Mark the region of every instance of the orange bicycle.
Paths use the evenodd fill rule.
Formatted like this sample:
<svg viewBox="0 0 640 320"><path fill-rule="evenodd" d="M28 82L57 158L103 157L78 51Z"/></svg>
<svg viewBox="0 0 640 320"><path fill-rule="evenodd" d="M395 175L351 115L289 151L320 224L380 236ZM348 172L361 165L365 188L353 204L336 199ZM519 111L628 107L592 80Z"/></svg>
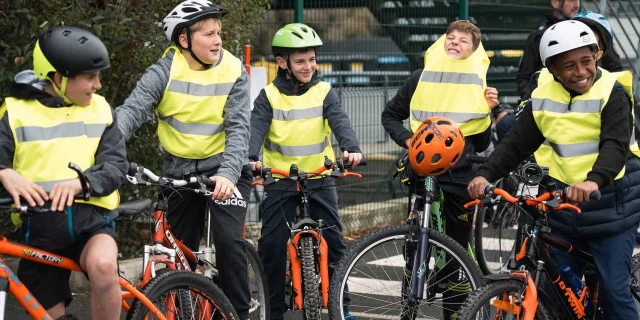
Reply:
<svg viewBox="0 0 640 320"><path fill-rule="evenodd" d="M157 194L157 202L154 209L154 220L152 233L153 245L145 245L143 259L143 274L141 286L145 287L147 283L163 270L155 266L164 266L164 269L193 271L189 262L201 268L203 275L217 283L220 276L213 259L215 250L212 244L211 228L207 228L206 244L203 250L199 252L194 252L173 235L165 216L168 206L168 197L161 190ZM189 176L184 179L175 179L167 177L158 176L142 166L132 163L126 178L134 185L151 185L163 188L179 188L210 197L215 186L213 182L206 176L202 175ZM266 277L256 249L248 241L246 245L248 262L248 277L251 297L249 309L250 320L269 320L269 303ZM145 203L140 205L147 209L151 204L151 200L145 199ZM211 211L207 209L207 226L211 221Z"/></svg>
<svg viewBox="0 0 640 320"><path fill-rule="evenodd" d="M163 320L170 319L222 319L233 320L237 319L237 315L227 297L211 281L195 273L183 271L175 271L166 273L151 280L143 289L139 289L131 282L120 274L119 283L123 291L122 296L122 309L127 315L126 319L158 319ZM53 319L0 257L0 319L4 317L7 292L13 296L33 319L39 319L51 320ZM78 272L83 272L79 266L71 259L39 249L9 241L6 237L2 236L0 240L0 254L33 261L38 263ZM13 198L0 199L0 209L6 209L27 216L50 211L46 204L44 207L31 207L24 205L16 209ZM133 215L141 213L145 208L140 206L141 200L128 203L124 203L116 210L123 215ZM88 201L90 197L88 186L80 168L76 165L69 163L69 167L77 172L83 189L82 194L77 197Z"/></svg>
<svg viewBox="0 0 640 320"><path fill-rule="evenodd" d="M333 163L326 155L324 165L312 172L299 171L296 164L292 164L289 171L279 169L263 167L253 175L261 176L262 180L255 181L253 185L269 186L280 179L273 179L273 174L281 175L286 179L294 180L296 184L296 190L299 194L298 211L291 226L290 241L288 251L290 262L290 275L286 281L291 283L292 292L290 305L292 309L303 310L305 319L320 319L321 309L328 309L329 287L328 246L322 235L323 223L322 219L316 221L311 218L308 202L309 192L307 188L307 179L314 177L323 177L340 178L351 176L361 178L360 174L345 171L351 167L341 159ZM359 165L366 165L366 160L362 159ZM330 173L324 173L330 169Z"/></svg>

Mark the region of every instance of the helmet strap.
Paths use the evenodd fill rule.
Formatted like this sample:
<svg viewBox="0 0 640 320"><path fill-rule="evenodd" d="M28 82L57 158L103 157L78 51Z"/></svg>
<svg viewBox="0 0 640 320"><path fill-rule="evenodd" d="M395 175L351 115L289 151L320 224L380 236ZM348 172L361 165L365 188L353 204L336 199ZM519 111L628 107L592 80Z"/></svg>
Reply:
<svg viewBox="0 0 640 320"><path fill-rule="evenodd" d="M193 53L191 38L190 27L186 27L186 35L188 44L187 48L185 48L198 63L202 65L205 69L209 69L212 65L213 64L207 64L200 60L194 52Z"/></svg>
<svg viewBox="0 0 640 320"><path fill-rule="evenodd" d="M291 71L290 54L287 54L287 58L286 61L287 67L286 71L289 76L290 76L293 88L293 93L296 94L297 94L297 90L300 83L301 83L294 75Z"/></svg>
<svg viewBox="0 0 640 320"><path fill-rule="evenodd" d="M61 87L59 89L55 82L55 81L49 78L49 79L52 84L53 88L57 95L63 99L66 104L70 105L75 104L65 95L67 84L68 77L63 76L62 79Z"/></svg>

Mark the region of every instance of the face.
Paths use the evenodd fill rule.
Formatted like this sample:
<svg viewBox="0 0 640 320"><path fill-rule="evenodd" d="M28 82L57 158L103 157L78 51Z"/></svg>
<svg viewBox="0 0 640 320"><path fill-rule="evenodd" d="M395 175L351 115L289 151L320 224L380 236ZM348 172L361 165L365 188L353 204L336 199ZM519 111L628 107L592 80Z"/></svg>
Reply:
<svg viewBox="0 0 640 320"><path fill-rule="evenodd" d="M561 54L554 59L548 66L550 71L568 88L580 94L586 93L592 86L596 76L596 57L589 47L583 47Z"/></svg>
<svg viewBox="0 0 640 320"><path fill-rule="evenodd" d="M192 50L200 60L207 64L215 64L219 59L222 45L221 34L221 24L219 20L211 18L209 19L203 20L199 30L191 34L191 38ZM182 46L186 48L188 44L186 34L181 34L179 40Z"/></svg>
<svg viewBox="0 0 640 320"><path fill-rule="evenodd" d="M75 104L81 106L87 106L91 104L92 95L101 88L101 85L99 77L99 72L94 72L90 73L83 73L67 79L67 82L65 94L69 100L70 100ZM62 75L56 72L55 79L56 83L60 88L62 83Z"/></svg>
<svg viewBox="0 0 640 320"><path fill-rule="evenodd" d="M472 34L458 31L459 30L453 30L451 33L447 34L444 45L447 55L451 58L457 60L463 60L469 57L473 52L473 39Z"/></svg>
<svg viewBox="0 0 640 320"><path fill-rule="evenodd" d="M290 67L290 72L294 75L296 79L303 83L307 83L311 81L312 77L315 72L317 68L316 59L316 54L314 49L310 49L303 53L299 52L293 53L289 55ZM287 69L287 64L285 58L281 57L278 57L278 61L280 68Z"/></svg>
<svg viewBox="0 0 640 320"><path fill-rule="evenodd" d="M562 3L562 0L552 0L552 7L557 10L565 19L569 19L573 17L578 14L580 7L580 0L564 0L564 3Z"/></svg>

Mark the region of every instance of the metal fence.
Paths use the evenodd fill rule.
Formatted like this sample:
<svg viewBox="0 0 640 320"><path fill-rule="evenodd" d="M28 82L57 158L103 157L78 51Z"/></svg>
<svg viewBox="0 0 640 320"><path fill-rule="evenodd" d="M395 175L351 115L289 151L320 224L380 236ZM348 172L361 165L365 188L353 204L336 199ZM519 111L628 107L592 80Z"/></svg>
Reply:
<svg viewBox="0 0 640 320"><path fill-rule="evenodd" d="M423 68L423 56L427 48L444 33L448 24L462 16L479 26L482 32L483 45L492 62L487 76L488 85L499 88L501 102L514 105L519 99L516 92L515 79L525 42L530 32L546 20L545 14L552 13L548 0L529 1L511 0L480 0L462 1L426 0L274 0L253 43L252 65L267 67L269 82L275 77L277 68L270 50L271 39L279 28L294 21L302 21L315 29L325 44L318 52L318 68L322 77L333 84L356 131L365 155L370 161L370 166L357 170L363 174L362 180L340 181L338 189L343 223L348 224L354 220L373 219L377 214L391 219L402 219L404 202L398 199L404 197L400 185L389 180L395 169L395 161L404 151L389 139L379 121L386 102L393 97L406 78L415 70ZM638 49L638 14L640 7L636 1L583 1L583 10L602 11L609 17L615 33L615 46L625 65L637 76L639 68ZM250 221L259 221L259 194L256 190L251 208ZM347 233L364 226L353 221L353 228L346 226ZM395 209L396 215L383 213Z"/></svg>

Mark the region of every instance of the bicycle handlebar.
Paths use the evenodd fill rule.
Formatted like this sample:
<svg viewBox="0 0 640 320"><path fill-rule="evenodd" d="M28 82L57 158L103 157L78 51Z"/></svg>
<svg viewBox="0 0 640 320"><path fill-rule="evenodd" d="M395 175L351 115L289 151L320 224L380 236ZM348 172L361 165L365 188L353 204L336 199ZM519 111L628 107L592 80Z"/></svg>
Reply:
<svg viewBox="0 0 640 320"><path fill-rule="evenodd" d="M557 210L567 209L580 213L581 209L574 205L566 203L566 195L569 187L559 191L554 190L546 192L534 198L522 198L524 197L517 198L513 196L508 192L493 185L490 184L486 186L484 191L485 195L485 200L474 200L465 204L463 207L468 208L475 205L479 205L484 206L488 201L490 202L494 196L501 196L505 201L516 204L523 204L527 206L535 206L541 204L545 205ZM596 190L590 195L590 199L599 200L601 196L600 190Z"/></svg>
<svg viewBox="0 0 640 320"><path fill-rule="evenodd" d="M339 159L335 162L331 161L328 157L325 156L325 161L324 165L311 172L298 171L298 168L296 164L292 164L288 172L282 169L275 168L261 167L259 170L253 171L254 176L259 176L263 177L263 181L255 181L252 185L269 185L274 183L278 180L272 178L272 174L282 175L286 179L305 179L316 176L331 177L340 179L344 177L351 176L362 178L361 174L345 171L351 168L350 164L345 162L341 159ZM368 162L363 158L359 165L365 166ZM328 174L324 174L322 173L327 170L333 170Z"/></svg>
<svg viewBox="0 0 640 320"><path fill-rule="evenodd" d="M135 163L131 163L127 176L127 180L131 183L137 185L156 185L170 187L183 187L191 189L191 191L208 196L212 195L215 184L210 178L204 175L189 176L185 179L175 179L157 175L148 169ZM151 182L144 179L144 177L150 178Z"/></svg>

